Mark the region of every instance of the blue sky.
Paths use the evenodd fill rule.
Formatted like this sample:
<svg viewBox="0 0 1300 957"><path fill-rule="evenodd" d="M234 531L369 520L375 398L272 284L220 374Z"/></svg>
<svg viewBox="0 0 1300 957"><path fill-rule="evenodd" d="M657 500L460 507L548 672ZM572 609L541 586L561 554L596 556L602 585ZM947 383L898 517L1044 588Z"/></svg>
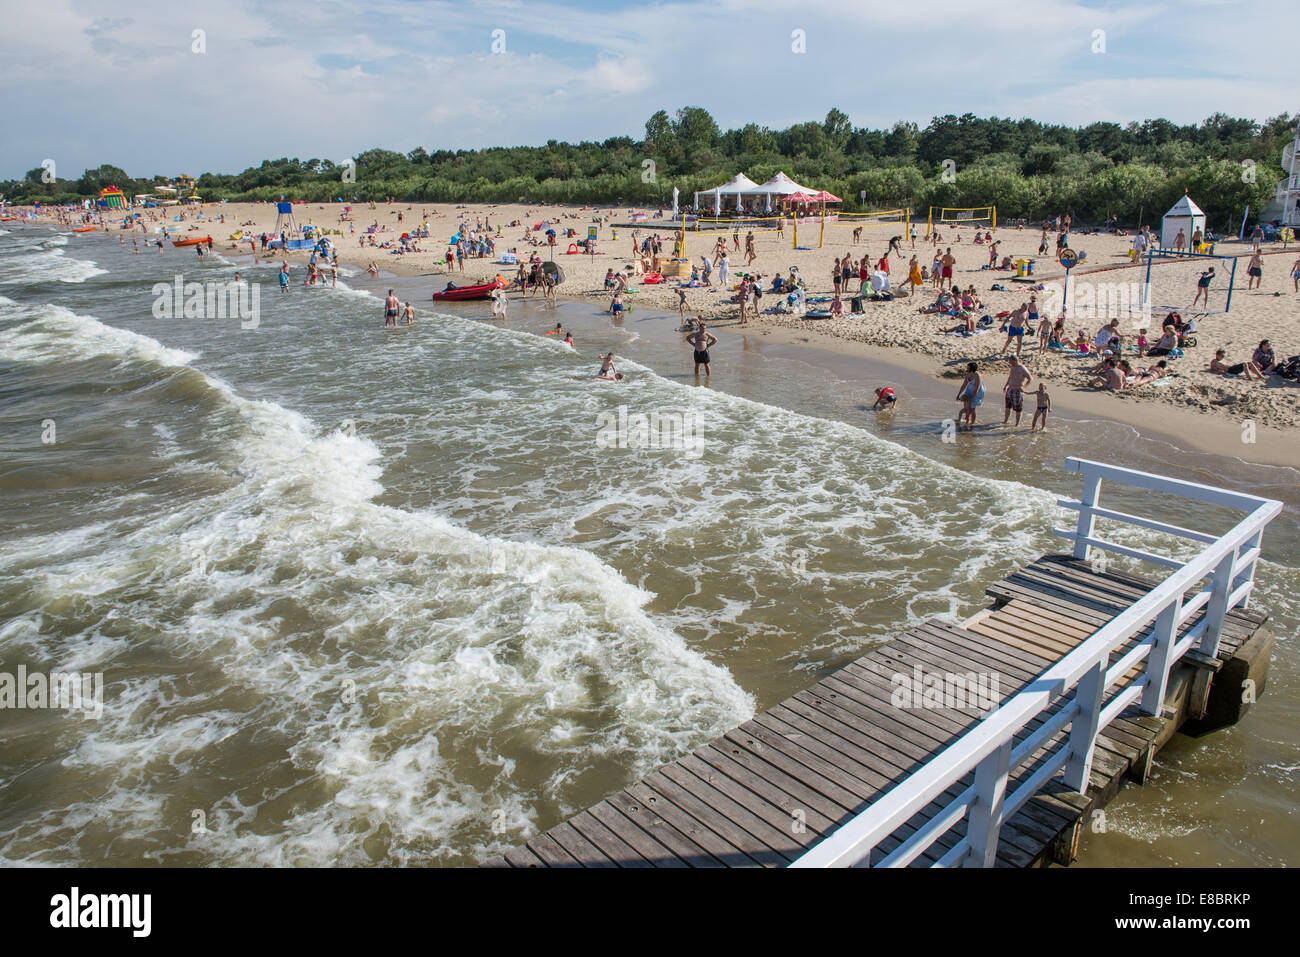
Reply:
<svg viewBox="0 0 1300 957"><path fill-rule="evenodd" d="M342 160L369 148L461 148L642 135L644 120L656 110L703 105L724 128L751 122L776 127L822 117L834 105L860 126L887 127L900 118L924 125L932 115L967 112L1079 124L1159 117L1194 122L1218 111L1259 119L1300 108L1282 61L1295 23L1294 0L1196 0L1129 2L934 0L918 3L847 0L667 2L566 2L562 0L336 0L200 3L183 0L1 0L0 178L12 178L53 158L59 177L76 178L86 166L110 161L136 176L209 170L232 172L277 156ZM806 53L793 52L795 30L804 31ZM205 52L194 52L193 31L204 30ZM495 30L504 31L504 52L492 52ZM1097 30L1105 31L1105 52L1094 52Z"/></svg>

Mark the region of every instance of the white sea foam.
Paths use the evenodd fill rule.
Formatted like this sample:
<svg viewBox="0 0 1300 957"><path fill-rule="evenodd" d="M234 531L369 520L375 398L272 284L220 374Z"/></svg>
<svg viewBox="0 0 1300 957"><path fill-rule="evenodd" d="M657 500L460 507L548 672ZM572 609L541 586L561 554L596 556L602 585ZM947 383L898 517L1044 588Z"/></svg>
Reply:
<svg viewBox="0 0 1300 957"><path fill-rule="evenodd" d="M54 248L38 253L8 257L3 262L3 275L0 279L0 285L31 284L48 281L55 281L67 283L82 283L94 276L104 274L109 270L99 268L93 261L67 256L62 249Z"/></svg>
<svg viewBox="0 0 1300 957"><path fill-rule="evenodd" d="M389 862L483 853L519 837L493 831L495 821L524 826L538 797L554 800L593 758L612 756L641 771L748 717L754 704L727 673L644 612L650 596L585 550L484 537L432 514L380 506L378 448L364 437L324 431L276 403L243 399L221 381L203 376L212 397L210 431L238 452L237 481L217 496L185 502L145 523L7 541L0 548L0 566L24 576L36 608L5 633L0 647L65 661L75 646L81 666L110 672L104 720L84 725L63 764L85 797L0 835L0 853L17 857L33 834L69 834L104 812L112 814L119 834L151 855L145 835L175 825L174 851L181 859L250 863L366 863L376 841ZM35 320L0 334L0 359L57 362L71 353L189 370L190 354L86 317L46 306ZM166 807L148 785L157 766L209 772L239 758L225 743L251 734L282 741L289 755L206 808L219 838L189 832L189 808ZM273 835L253 823L259 806L294 786L319 796L287 814ZM504 771L522 754L548 767L539 792L519 789ZM162 678L123 662L143 641L186 677ZM78 636L46 637L49 622L76 606L85 624ZM48 850L32 858L45 863L71 860ZM193 694L197 674L221 676ZM466 737L483 757L466 761ZM129 637L107 637L129 622Z"/></svg>

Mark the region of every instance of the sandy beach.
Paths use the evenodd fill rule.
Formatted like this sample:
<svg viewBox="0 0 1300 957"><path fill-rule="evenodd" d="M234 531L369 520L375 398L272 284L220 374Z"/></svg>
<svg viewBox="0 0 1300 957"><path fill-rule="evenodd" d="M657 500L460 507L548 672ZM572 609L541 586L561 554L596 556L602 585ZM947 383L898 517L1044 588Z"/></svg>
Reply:
<svg viewBox="0 0 1300 957"><path fill-rule="evenodd" d="M1245 265L1252 248L1248 242L1221 241L1216 253L1240 257L1227 315L1220 287L1209 310L1191 310L1198 262L1159 263L1152 272L1155 306L1144 315L1133 309L1122 315L1120 331L1133 338L1141 325L1153 343L1168 308L1199 316L1198 345L1170 363L1172 377L1116 393L1094 386L1088 373L1098 360L1072 351L1040 350L1032 330L1027 333L1020 354L1060 406L1182 438L1190 445L1251 461L1300 465L1300 385L1274 376L1260 382L1208 372L1216 348L1224 348L1228 364L1246 361L1262 339L1270 339L1280 359L1300 352L1300 298L1293 289L1290 269L1300 250L1266 243L1261 287L1247 291ZM557 296L609 305L605 279L608 269L633 274L626 297L630 309L677 312L679 280L643 284L634 268L634 238L658 235L669 250L677 234L650 210L531 205L359 204L299 204L294 207L297 225L313 224L333 236L340 261L364 268L373 262L383 274L427 281L429 294L453 280L459 285L500 276L513 279L515 268L473 257L450 277L444 261L446 242L460 223L490 222L497 250L556 259L567 275ZM878 357L957 385L968 360L981 363L991 390L1000 389L1007 362L998 325L971 338L943 333L955 320L921 311L936 299L929 283L910 295L864 305L863 313L819 321L767 311L741 325L732 294L717 287L685 288L687 315L790 344ZM953 279L962 289L973 285L983 307L975 312L994 316L1017 308L1034 291L1047 314L1055 315L1065 271L1052 255L1038 256L1040 228L1002 224L995 234L999 258L1035 260L1032 282L1013 283L1014 271L987 269L989 246L973 242L982 229L944 227L939 245L927 240L922 216L915 244L904 234L901 257L890 258L892 289L904 287L911 255L928 267L936 252L951 248L957 261ZM869 255L874 264L886 251L891 234L906 233L900 224L871 225L855 244L851 225L828 222L823 239L819 221L800 223L800 249L793 249L791 230L756 234L754 271L770 289L772 279L797 267L812 299L832 296L831 266L838 257ZM1070 277L1074 295L1091 284L1101 306L1072 315L1066 331L1071 340L1083 329L1089 338L1106 322L1104 287L1136 290L1146 279L1146 265L1129 261L1129 235L1072 233L1069 245L1087 254ZM251 252L247 240L231 241L230 234L257 235L276 226L275 203L209 204L183 212L182 235L212 235L219 252L236 255ZM723 232L686 232L686 257L698 266ZM419 251L400 254L382 245L427 222L430 237L418 242ZM600 225L596 256L567 253L593 222ZM733 284L744 270L744 232L740 249L730 251ZM300 279L307 252L274 256L297 265ZM122 213L107 215L108 235L116 233ZM549 227L560 233L553 253L544 240ZM1138 369L1150 362L1126 348L1126 356ZM984 417L996 416L1002 402L989 400ZM167 245L164 256L191 255ZM630 225L634 212L648 218ZM783 297L767 295L764 307Z"/></svg>

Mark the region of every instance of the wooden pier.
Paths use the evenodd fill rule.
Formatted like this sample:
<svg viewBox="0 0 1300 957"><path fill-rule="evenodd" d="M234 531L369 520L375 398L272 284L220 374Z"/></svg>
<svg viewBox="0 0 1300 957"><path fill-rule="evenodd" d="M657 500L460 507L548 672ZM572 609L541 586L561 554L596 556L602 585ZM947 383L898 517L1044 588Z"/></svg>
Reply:
<svg viewBox="0 0 1300 957"><path fill-rule="evenodd" d="M1047 555L987 589L994 605L961 625L933 619L873 650L732 731L489 862L486 867L716 867L985 865L1019 867L1069 863L1076 855L1082 830L1128 779L1144 781L1156 752L1181 728L1196 735L1233 722L1248 708L1241 690L1249 679L1256 696L1264 689L1272 640L1263 613L1243 606L1263 527L1231 542L1230 562L1214 556L1215 582L1200 589L1201 574L1171 592L1164 584L1116 571L1074 555ZM1075 543L1131 552L1093 537L1093 515L1112 516L1097 505L1098 479L1081 508ZM1118 637L1087 658L1108 633ZM1169 667L1151 676L1162 655ZM1197 654L1211 640L1212 655Z"/></svg>

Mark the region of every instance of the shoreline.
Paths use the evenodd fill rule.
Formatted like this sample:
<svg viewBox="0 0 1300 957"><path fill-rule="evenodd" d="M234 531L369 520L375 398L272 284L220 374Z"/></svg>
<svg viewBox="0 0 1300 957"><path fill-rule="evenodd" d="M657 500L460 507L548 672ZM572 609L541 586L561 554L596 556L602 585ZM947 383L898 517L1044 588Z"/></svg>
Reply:
<svg viewBox="0 0 1300 957"><path fill-rule="evenodd" d="M1071 390L1058 384L1052 388L1052 419L1079 422L1099 421L1128 426L1146 440L1163 442L1180 451L1218 456L1249 464L1293 469L1300 473L1300 430L1256 426L1254 444L1242 443L1242 430L1237 424L1177 406L1161 405L1153 409L1125 399L1123 394ZM881 378L900 390L900 401L911 395L951 404L954 416L958 405L953 397L960 380L936 371L932 356L917 355L905 349L874 345L827 334L812 325L799 329L753 321L742 328L735 319L713 319L707 325L721 339L748 339L761 349L828 366L844 378L867 381ZM400 300L410 299L417 310L444 309L448 306L417 297L426 290L417 282L429 273L413 269L375 277L363 273L348 280L349 287L369 292L382 302L384 290L391 285ZM593 306L591 295L560 295L557 290L557 301ZM1170 419L1170 429L1152 428L1148 421L1153 413ZM251 263L256 258L247 254L225 253L232 262ZM988 401L984 408L994 423L1002 404ZM669 311L652 310L668 321L677 317ZM1098 409L1089 404L1100 396L1108 408ZM1033 412L1027 409L1020 428L1024 432ZM995 399L996 383L990 381L990 395ZM511 302L531 301L511 296Z"/></svg>
<svg viewBox="0 0 1300 957"><path fill-rule="evenodd" d="M1300 430L1256 426L1254 444L1243 443L1241 427L1182 408L1162 406L1154 412L1169 418L1172 429L1153 429L1148 422L1152 410L1125 401L1120 394L1085 392L1080 395L1058 385L1052 389L1052 417L1081 422L1100 420L1129 426L1146 438L1165 442L1184 451L1200 452L1236 459L1248 464L1284 467L1300 471ZM784 327L765 326L742 330L716 321L708 325L710 330L726 336L754 337L760 345L809 354L870 361L897 370L910 382L922 381L928 388L924 397L951 402L955 414L959 404L952 398L961 380L935 373L932 363L903 349L873 346L809 330L805 332ZM1093 408L1085 401L1100 395L1109 406L1104 409ZM984 409L995 419L1001 404L986 402ZM990 380L989 394L996 399L997 386ZM1024 419L1033 418L1027 407ZM835 371L844 373L842 364Z"/></svg>
<svg viewBox="0 0 1300 957"><path fill-rule="evenodd" d="M1038 355L1036 342L1025 347L1024 360L1036 377L1049 385L1055 417L1115 422L1187 450L1216 454L1250 463L1300 469L1300 387L1276 379L1266 384L1223 378L1203 370L1215 346L1224 344L1230 361L1241 361L1257 338L1273 337L1279 358L1300 351L1299 326L1288 290L1248 291L1236 286L1231 321L1216 313L1202 319L1201 345L1173 367L1178 375L1166 386L1114 393L1087 387L1086 364L1071 354ZM535 252L548 259L552 253L527 224L537 221L580 231L603 214L591 207L384 203L371 208L354 204L349 227L338 204L296 206L304 223L318 218L322 230L343 230L335 239L339 262L362 270L373 260L381 274L350 277L349 286L398 285L417 308L434 308L429 296L449 278L463 284L514 270L486 258L469 260L463 272L450 273L433 249L458 220L493 219L499 250L517 248L522 259ZM986 372L991 391L999 387L1005 361L995 358L1002 335L966 339L937 335L935 318L919 312L929 290L888 302L866 304L866 314L814 323L787 315L762 314L739 328L726 292L716 287L687 289L687 315L704 317L716 331L743 335L758 343L811 352L825 364L828 353L847 369L848 361L872 361L922 377L927 395L947 402L945 379L956 392L957 379L946 372L974 359ZM305 267L308 252L262 255L218 235L239 229L252 234L269 228L275 204L231 204L183 210L188 232L213 235L215 250L232 261L289 262L294 269ZM604 268L630 268L631 254L615 250L632 236L603 224L597 257L564 255L569 239L561 237L553 258L566 268L567 281L556 290L556 298L606 311L610 294L603 287ZM770 279L797 259L814 295L827 294L815 277L841 249L849 255L883 252L884 233L860 243L839 242L829 226L826 246L793 253L762 237L756 266ZM1138 279L1146 264L1133 265L1122 252L1127 238L1097 233L1074 237L1091 254L1076 272L1081 278L1097 272ZM1064 272L1050 257L1033 257L1039 230L1004 227L997 233L1005 253L1040 259L1036 279L1049 286ZM430 235L422 252L397 256L379 247L360 246L367 219L374 222L379 240L393 240L400 231L427 223ZM676 284L644 285L633 283L627 300L630 313L646 311L676 317ZM988 313L1009 308L1030 290L1014 285L1003 292L983 292ZM959 267L956 272L962 285L1009 282L1009 274ZM945 237L961 260L983 257L989 247L969 242L949 232ZM708 233L687 233L688 255L695 260L714 237ZM643 234L669 234L666 221L649 219L639 226ZM1225 256L1250 249L1249 244L1224 240ZM918 238L915 256L928 260L933 246ZM1172 302L1181 289L1182 275L1162 291ZM1269 248L1264 253L1274 262L1297 251ZM995 420L1000 402L986 402L985 413ZM89 235L110 239L116 230L107 227ZM524 223L524 237L518 236L506 222ZM225 224L208 218L215 213L225 216ZM1255 442L1243 441L1253 427ZM738 253L733 273L742 271ZM914 253L905 241L904 257ZM38 221L59 227L48 217ZM1076 325L1093 321L1075 317Z"/></svg>

